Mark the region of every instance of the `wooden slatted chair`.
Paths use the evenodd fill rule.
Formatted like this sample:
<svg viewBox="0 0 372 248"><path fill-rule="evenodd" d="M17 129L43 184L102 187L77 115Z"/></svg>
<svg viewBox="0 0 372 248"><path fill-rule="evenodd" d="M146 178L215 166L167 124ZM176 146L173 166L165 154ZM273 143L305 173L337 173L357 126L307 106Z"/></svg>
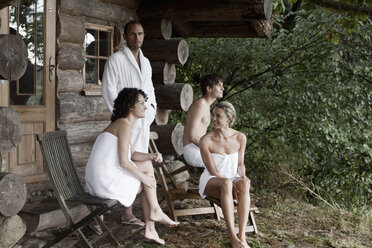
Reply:
<svg viewBox="0 0 372 248"><path fill-rule="evenodd" d="M63 212L69 224L66 230L61 233L53 240L47 243L44 247L51 247L72 233L76 232L80 239L84 247L93 248L92 244L104 237L108 235L110 239L115 246L120 246L119 242L99 217L101 215L114 206L118 204L118 200L104 199L92 196L85 192L74 165L71 152L68 143L66 130L56 131L38 134L36 136L41 148L44 162L50 181L54 188L56 197ZM94 219L104 232L91 240L90 240L83 234L82 229L89 224ZM87 205L91 212L79 221L74 220L69 209L77 205Z"/></svg>
<svg viewBox="0 0 372 248"><path fill-rule="evenodd" d="M214 214L217 220L221 220L221 215L220 215L217 207L221 205L220 200L208 197L204 199L210 202L210 207L202 207L182 209L176 209L174 205L174 200L195 199L202 199L200 196L197 188L191 188L185 189L179 188L175 182L173 181L172 176L195 167L188 165L186 165L172 172L168 172L167 166L163 163L155 163L155 167L156 175L161 185L161 190L166 200L171 218L176 221L178 217L182 216L186 216L208 214ZM250 223L247 227L247 232L252 232L257 234L258 232L254 216L254 212L258 210L255 205L251 204L250 208L249 217L249 221ZM159 136L155 132L151 132L149 150L153 153L158 151L155 141ZM235 206L235 213L237 210Z"/></svg>

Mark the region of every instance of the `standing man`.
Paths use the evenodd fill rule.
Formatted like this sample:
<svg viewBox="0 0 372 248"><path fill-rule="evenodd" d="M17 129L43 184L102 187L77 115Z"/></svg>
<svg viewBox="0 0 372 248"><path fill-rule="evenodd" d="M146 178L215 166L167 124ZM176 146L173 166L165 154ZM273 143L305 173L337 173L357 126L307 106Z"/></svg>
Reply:
<svg viewBox="0 0 372 248"><path fill-rule="evenodd" d="M186 122L183 135L183 156L187 163L192 166L197 167L201 167L205 168L201 155L199 145L200 138L206 134L208 127L210 123L210 107L217 98L222 98L224 89L223 87L223 83L220 77L214 74L203 77L200 84L203 96L194 102L190 107L187 114Z"/></svg>
<svg viewBox="0 0 372 248"><path fill-rule="evenodd" d="M110 56L105 65L102 81L102 95L111 113L113 109L113 104L119 92L124 88L138 88L144 91L148 97L146 104L147 109L145 113L145 118L138 119L133 126L132 130L131 143L136 151L147 153L148 149L150 133L150 125L154 120L156 113L156 105L155 93L152 81L152 69L149 60L145 57L140 49L143 43L144 37L144 30L141 23L135 20L127 23L124 28L124 32L123 36L126 42L123 48ZM125 209L122 216L122 222L127 224L144 225L144 223L133 215L132 206Z"/></svg>

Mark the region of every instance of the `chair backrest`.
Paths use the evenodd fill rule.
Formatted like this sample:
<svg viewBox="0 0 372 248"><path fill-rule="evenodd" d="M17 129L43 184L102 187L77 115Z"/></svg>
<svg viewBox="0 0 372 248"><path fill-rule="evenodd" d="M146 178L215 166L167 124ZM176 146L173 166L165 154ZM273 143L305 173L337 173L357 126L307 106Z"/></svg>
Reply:
<svg viewBox="0 0 372 248"><path fill-rule="evenodd" d="M49 179L58 195L56 195L61 204L65 205L64 201L76 195L84 192L83 188L75 168L70 148L69 147L67 137L67 132L64 130L59 130L45 133L37 134L37 139L40 145L43 157L44 165L46 167L49 177Z"/></svg>

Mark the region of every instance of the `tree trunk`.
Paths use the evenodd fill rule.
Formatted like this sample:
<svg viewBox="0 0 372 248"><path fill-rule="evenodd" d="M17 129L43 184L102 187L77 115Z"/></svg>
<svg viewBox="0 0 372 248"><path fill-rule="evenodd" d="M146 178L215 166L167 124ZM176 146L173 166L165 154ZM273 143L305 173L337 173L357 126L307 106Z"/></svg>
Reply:
<svg viewBox="0 0 372 248"><path fill-rule="evenodd" d="M21 176L15 174L0 172L0 213L5 216L13 216L17 214L23 207L26 201L27 195L26 185L23 180Z"/></svg>
<svg viewBox="0 0 372 248"><path fill-rule="evenodd" d="M0 215L0 247L12 247L23 237L26 232L26 224L22 219L20 216L16 215L9 217L5 217Z"/></svg>
<svg viewBox="0 0 372 248"><path fill-rule="evenodd" d="M145 31L145 37L148 39L165 39L167 40L171 38L172 32L172 22L163 18L158 18L154 19L145 19L141 21Z"/></svg>
<svg viewBox="0 0 372 248"><path fill-rule="evenodd" d="M183 40L145 40L142 47L143 54L150 60L159 61L166 61L170 63L176 63L185 64L188 58L189 53L187 41Z"/></svg>
<svg viewBox="0 0 372 248"><path fill-rule="evenodd" d="M60 93L74 92L78 93L82 92L84 84L84 80L81 73L79 71L75 70L63 70L57 69L57 75L56 75L58 79L57 82L57 92Z"/></svg>
<svg viewBox="0 0 372 248"><path fill-rule="evenodd" d="M59 42L72 43L83 44L85 36L85 26L81 18L80 17L70 16L62 14L59 15L59 16L58 35L58 40Z"/></svg>
<svg viewBox="0 0 372 248"><path fill-rule="evenodd" d="M78 70L82 69L85 63L85 52L82 46L78 44L68 43L60 43L58 53L58 69L67 70Z"/></svg>
<svg viewBox="0 0 372 248"><path fill-rule="evenodd" d="M152 80L154 84L173 84L175 80L176 76L176 69L175 64L173 64L163 61L151 61L152 73Z"/></svg>
<svg viewBox="0 0 372 248"><path fill-rule="evenodd" d="M261 0L239 1L221 1L201 0L197 1L181 0L176 1L170 0L165 1L147 1L139 6L138 15L144 18L155 18L157 17L166 18L172 21L178 19L185 21L242 21L247 20L270 19L272 12L272 0Z"/></svg>
<svg viewBox="0 0 372 248"><path fill-rule="evenodd" d="M5 152L19 145L20 141L21 141L22 123L18 113L16 111L11 108L7 107L0 107L0 138L1 136L0 143L0 152Z"/></svg>
<svg viewBox="0 0 372 248"><path fill-rule="evenodd" d="M59 11L68 15L83 16L92 17L100 20L104 20L109 21L115 23L125 24L131 20L136 18L136 13L134 9L128 9L110 5L103 3L98 0L84 0L86 1L78 0L63 0L62 5L61 3Z"/></svg>
<svg viewBox="0 0 372 248"><path fill-rule="evenodd" d="M158 107L162 109L181 110L187 111L193 101L193 91L192 86L188 84L175 83L168 85L154 85L155 91Z"/></svg>
<svg viewBox="0 0 372 248"><path fill-rule="evenodd" d="M184 128L182 124L180 123L176 123L178 124L163 125L157 126L151 126L151 131L154 131L158 133L159 138L155 141L158 148L160 152L166 155L181 155L183 152L183 134Z"/></svg>
<svg viewBox="0 0 372 248"><path fill-rule="evenodd" d="M72 123L84 122L89 121L105 121L110 120L111 114L106 105L102 96L83 96L79 94L75 93L59 93L58 96L59 104L59 108L57 106L57 111L59 110L59 124Z"/></svg>
<svg viewBox="0 0 372 248"><path fill-rule="evenodd" d="M168 123L169 115L171 111L172 110L166 110L158 108L157 109L157 113L155 119L156 124L159 125L164 125Z"/></svg>
<svg viewBox="0 0 372 248"><path fill-rule="evenodd" d="M9 34L0 34L0 79L17 80L22 77L25 72L27 68L28 60L28 53L27 48L20 36Z"/></svg>

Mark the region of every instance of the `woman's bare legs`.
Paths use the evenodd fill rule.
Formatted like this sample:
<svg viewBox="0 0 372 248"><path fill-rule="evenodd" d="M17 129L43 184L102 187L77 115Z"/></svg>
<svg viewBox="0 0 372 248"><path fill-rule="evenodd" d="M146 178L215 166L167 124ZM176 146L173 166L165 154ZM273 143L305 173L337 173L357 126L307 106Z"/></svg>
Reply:
<svg viewBox="0 0 372 248"><path fill-rule="evenodd" d="M233 185L231 179L221 178L211 178L208 182L204 192L207 196L221 200L221 205L224 216L228 230L229 235L232 247L235 248L242 248L246 247L242 241L238 237L235 232L234 223L234 215L233 192Z"/></svg>
<svg viewBox="0 0 372 248"><path fill-rule="evenodd" d="M239 229L238 238L244 243L245 247L249 247L246 241L246 229L248 221L249 212L250 206L250 195L249 191L250 187L250 181L247 177L242 179L234 182L234 185L237 187L238 191L237 197L238 201L238 207L237 205L239 224Z"/></svg>
<svg viewBox="0 0 372 248"><path fill-rule="evenodd" d="M144 196L147 200L147 201L149 208L149 217L151 221L159 222L168 226L173 227L177 226L180 222L176 222L171 219L164 213L160 207L157 199L157 195L156 188L150 188L146 186L143 186L144 190ZM154 176L154 170L151 162L149 161L145 161L147 162L140 162L136 163L137 166L139 170L140 170L144 173Z"/></svg>
<svg viewBox="0 0 372 248"><path fill-rule="evenodd" d="M159 237L157 232L155 228L155 222L151 220L150 219L150 211L149 202L148 202L146 197L144 196L143 195L141 201L144 215L145 221L145 238L152 240L162 245L166 244L165 243L165 241Z"/></svg>

